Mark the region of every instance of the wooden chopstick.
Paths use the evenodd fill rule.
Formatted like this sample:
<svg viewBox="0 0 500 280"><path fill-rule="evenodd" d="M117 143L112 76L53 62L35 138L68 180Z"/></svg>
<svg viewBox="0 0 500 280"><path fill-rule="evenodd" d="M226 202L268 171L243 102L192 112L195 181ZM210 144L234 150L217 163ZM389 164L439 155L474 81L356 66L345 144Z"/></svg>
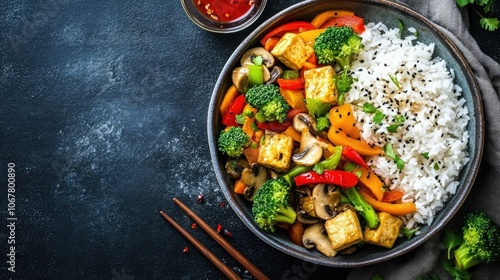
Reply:
<svg viewBox="0 0 500 280"><path fill-rule="evenodd" d="M237 274L226 265L219 259L207 248L198 240L183 228L174 220L164 212L160 210L160 214L177 230L187 239L206 257L225 275L230 279L241 279Z"/></svg>
<svg viewBox="0 0 500 280"><path fill-rule="evenodd" d="M253 264L226 240L216 231L211 227L203 220L189 208L177 198L173 198L173 201L190 217L203 229L218 243L234 258L257 279L262 280L271 279L265 275L262 271Z"/></svg>

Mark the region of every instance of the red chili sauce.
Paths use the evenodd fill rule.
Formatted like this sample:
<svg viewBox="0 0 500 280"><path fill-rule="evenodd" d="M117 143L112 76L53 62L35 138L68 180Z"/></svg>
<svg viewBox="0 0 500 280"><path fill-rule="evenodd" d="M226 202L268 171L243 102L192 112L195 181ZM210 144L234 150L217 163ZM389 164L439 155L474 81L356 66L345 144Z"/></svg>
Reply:
<svg viewBox="0 0 500 280"><path fill-rule="evenodd" d="M225 23L233 21L245 15L254 5L255 0L193 0L197 7L200 12L207 17L212 20L219 22Z"/></svg>

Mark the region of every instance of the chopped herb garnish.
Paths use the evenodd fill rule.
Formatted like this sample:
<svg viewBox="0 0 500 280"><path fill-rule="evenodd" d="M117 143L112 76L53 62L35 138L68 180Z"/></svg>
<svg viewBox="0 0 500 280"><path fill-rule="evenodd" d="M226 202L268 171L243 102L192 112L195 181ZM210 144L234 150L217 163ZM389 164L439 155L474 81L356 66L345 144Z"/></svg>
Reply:
<svg viewBox="0 0 500 280"><path fill-rule="evenodd" d="M328 117L326 116L322 117L320 117L316 119L316 129L319 131L323 131L327 129L331 126L331 123Z"/></svg>
<svg viewBox="0 0 500 280"><path fill-rule="evenodd" d="M401 115L402 116L395 116L395 123L394 123L387 127L387 130L392 133L395 133L400 126L402 125L405 120L405 117Z"/></svg>
<svg viewBox="0 0 500 280"><path fill-rule="evenodd" d="M419 36L419 32L417 29L414 33L414 36L418 38Z"/></svg>
<svg viewBox="0 0 500 280"><path fill-rule="evenodd" d="M328 114L331 107L331 105L327 103L325 103L318 99L312 98L306 98L306 106L308 110L308 113L314 117L315 118L317 118L325 116Z"/></svg>
<svg viewBox="0 0 500 280"><path fill-rule="evenodd" d="M384 114L374 106L374 105L367 102L363 104L363 112L369 113L370 114L375 113L373 120L374 123L379 125L386 116L385 114Z"/></svg>
<svg viewBox="0 0 500 280"><path fill-rule="evenodd" d="M367 102L363 104L363 112L368 113L374 113L378 110L377 109L374 105Z"/></svg>
<svg viewBox="0 0 500 280"><path fill-rule="evenodd" d="M394 160L398 169L401 170L404 168L405 162L397 155L396 155L395 151L394 151L391 143L387 143L384 147L384 151L387 156Z"/></svg>
<svg viewBox="0 0 500 280"><path fill-rule="evenodd" d="M399 36L401 39L403 32L405 26L402 20L398 18L399 24Z"/></svg>
<svg viewBox="0 0 500 280"><path fill-rule="evenodd" d="M375 115L373 119L373 120L375 124L379 124L383 121L382 120L387 116L380 111L381 110L377 110L375 113Z"/></svg>
<svg viewBox="0 0 500 280"><path fill-rule="evenodd" d="M434 170L439 170L440 168L439 164L437 162L433 164L435 165L433 166Z"/></svg>
<svg viewBox="0 0 500 280"><path fill-rule="evenodd" d="M389 73L389 77L391 80L396 86L400 91L401 89L402 88L400 83L399 80L398 80L396 75L394 76L390 74Z"/></svg>
<svg viewBox="0 0 500 280"><path fill-rule="evenodd" d="M402 234L409 239L421 228L419 227L418 227L411 229L406 228L408 227L403 227L400 229L400 233Z"/></svg>
<svg viewBox="0 0 500 280"><path fill-rule="evenodd" d="M420 154L426 159L429 159L429 152L425 152L423 153Z"/></svg>

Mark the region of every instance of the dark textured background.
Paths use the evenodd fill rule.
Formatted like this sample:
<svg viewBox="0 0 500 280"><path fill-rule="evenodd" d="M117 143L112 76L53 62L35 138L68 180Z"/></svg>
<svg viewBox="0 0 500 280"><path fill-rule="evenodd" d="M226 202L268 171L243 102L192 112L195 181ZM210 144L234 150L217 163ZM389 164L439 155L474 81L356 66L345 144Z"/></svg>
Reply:
<svg viewBox="0 0 500 280"><path fill-rule="evenodd" d="M321 267L292 258L264 244L245 227L227 205L213 174L206 137L206 118L210 96L219 72L230 55L240 42L254 27L284 8L299 1L269 1L262 17L247 30L231 35L214 34L201 30L187 19L178 1L85 1L63 0L36 1L20 0L0 2L0 213L4 222L7 216L7 163L16 164L16 274L7 272L7 231L5 225L0 225L0 279L93 279L219 279L223 275L178 233L159 216L162 208L210 248L243 278L251 278L249 274L199 228L190 229L192 221L170 201L176 195L215 228L219 223L234 234L230 242L273 279L345 278L347 270ZM499 61L499 33L488 33L479 28L476 15L471 15L472 32L486 53ZM206 197L203 205L196 202L200 192ZM182 253L185 246L190 248L189 253Z"/></svg>

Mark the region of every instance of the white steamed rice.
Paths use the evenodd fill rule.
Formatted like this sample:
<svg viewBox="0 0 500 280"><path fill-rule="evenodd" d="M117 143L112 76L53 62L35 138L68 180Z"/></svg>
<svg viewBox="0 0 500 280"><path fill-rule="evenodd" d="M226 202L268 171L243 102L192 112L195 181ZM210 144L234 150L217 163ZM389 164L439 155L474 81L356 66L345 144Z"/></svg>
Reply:
<svg viewBox="0 0 500 280"><path fill-rule="evenodd" d="M469 118L467 109L464 105L465 101L461 96L461 88L453 82L454 76L453 70L447 68L445 61L438 57L433 57L434 44L427 45L420 42L412 35L400 38L399 29L390 29L381 23L368 23L366 31L362 34L364 49L352 65L351 72L356 79L351 90L346 96L346 103L351 103L353 108L364 139L371 143L382 147L387 143L392 143L395 152L405 163L403 170L398 170L394 161L386 156L370 158L370 164L374 166L374 170L380 177L385 179L385 184L391 189L400 189L404 191L403 201L415 201L417 212L404 218L404 222L408 228L413 228L421 224L431 224L437 212L443 208L444 204L456 191L459 184L457 180L460 170L468 162L467 147L469 135L466 129ZM364 113L361 106L366 102L374 105L387 116L379 125L373 123L373 114ZM388 132L387 127L395 121L394 117L403 115L406 119L395 134ZM390 78L391 75L400 82L401 91ZM405 33L416 32L410 28ZM428 152L428 159L421 155Z"/></svg>

